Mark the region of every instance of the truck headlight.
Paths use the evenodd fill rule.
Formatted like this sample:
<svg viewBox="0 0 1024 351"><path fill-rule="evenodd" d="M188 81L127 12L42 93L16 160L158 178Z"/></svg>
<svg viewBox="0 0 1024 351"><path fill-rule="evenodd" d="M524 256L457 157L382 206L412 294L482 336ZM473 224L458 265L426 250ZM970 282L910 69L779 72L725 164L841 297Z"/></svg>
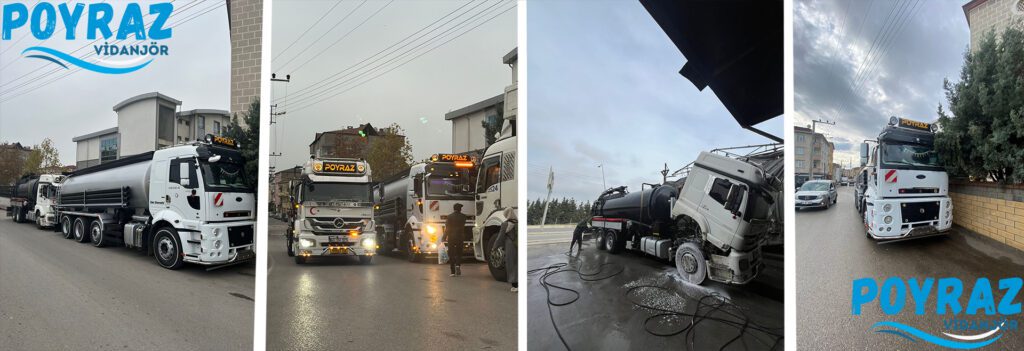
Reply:
<svg viewBox="0 0 1024 351"><path fill-rule="evenodd" d="M435 234L437 230L433 225L426 225L425 227L428 234Z"/></svg>
<svg viewBox="0 0 1024 351"><path fill-rule="evenodd" d="M892 209L892 205L890 204L885 204L883 207L883 212L889 213Z"/></svg>
<svg viewBox="0 0 1024 351"><path fill-rule="evenodd" d="M893 219L893 217L891 216L885 216L883 220L884 223L887 224L891 224Z"/></svg>
<svg viewBox="0 0 1024 351"><path fill-rule="evenodd" d="M315 241L310 239L300 239L299 243L302 248L309 248L315 245Z"/></svg>
<svg viewBox="0 0 1024 351"><path fill-rule="evenodd" d="M362 240L362 246L366 249L373 249L376 247L376 243L374 239L370 238Z"/></svg>
<svg viewBox="0 0 1024 351"><path fill-rule="evenodd" d="M212 233L214 236L215 237L219 237L220 233L220 228L213 228Z"/></svg>
<svg viewBox="0 0 1024 351"><path fill-rule="evenodd" d="M215 250L219 250L222 246L222 241L220 240L215 240L213 244L213 247Z"/></svg>

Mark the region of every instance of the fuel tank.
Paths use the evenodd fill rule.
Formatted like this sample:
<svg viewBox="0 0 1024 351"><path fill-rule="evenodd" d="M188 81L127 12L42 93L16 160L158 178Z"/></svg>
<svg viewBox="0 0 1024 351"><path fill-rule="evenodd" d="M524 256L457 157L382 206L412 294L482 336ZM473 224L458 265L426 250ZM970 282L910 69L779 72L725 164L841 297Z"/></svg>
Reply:
<svg viewBox="0 0 1024 351"><path fill-rule="evenodd" d="M639 192L628 193L625 187L614 188L603 193L595 203L591 214L596 216L628 219L652 225L655 221L669 221L671 217L671 199L678 197L678 190L672 186L664 185L659 185Z"/></svg>

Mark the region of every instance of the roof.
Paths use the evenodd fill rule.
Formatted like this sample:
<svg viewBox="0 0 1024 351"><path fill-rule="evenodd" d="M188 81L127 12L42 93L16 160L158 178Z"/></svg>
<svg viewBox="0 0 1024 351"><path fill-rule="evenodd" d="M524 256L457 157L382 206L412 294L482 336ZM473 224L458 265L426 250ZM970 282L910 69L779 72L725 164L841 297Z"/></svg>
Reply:
<svg viewBox="0 0 1024 351"><path fill-rule="evenodd" d="M810 128L795 126L794 129L795 132L799 132L810 133L813 131Z"/></svg>
<svg viewBox="0 0 1024 351"><path fill-rule="evenodd" d="M119 103L113 107L113 111L118 111L124 107L131 104L142 101L150 99L159 99L167 101L172 103L176 105L181 105L181 101L172 98L162 94L158 92L153 92L135 96L127 99Z"/></svg>
<svg viewBox="0 0 1024 351"><path fill-rule="evenodd" d="M972 0L962 6L968 25L970 25L970 19L969 12L975 8L988 1L986 0Z"/></svg>
<svg viewBox="0 0 1024 351"><path fill-rule="evenodd" d="M445 120L450 120L464 116L484 109L504 102L504 94L501 94L473 104L445 114Z"/></svg>
<svg viewBox="0 0 1024 351"><path fill-rule="evenodd" d="M355 127L350 126L344 129L335 130L331 131L316 133L314 140L309 144L311 146L317 142L323 135L332 134L344 134L357 135L359 130L366 130L368 135L377 135L376 129L369 123L365 123Z"/></svg>
<svg viewBox="0 0 1024 351"><path fill-rule="evenodd" d="M110 128L91 133L75 137L71 140L74 142L78 142L83 140L92 139L101 136L117 133L118 131L118 126Z"/></svg>
<svg viewBox="0 0 1024 351"><path fill-rule="evenodd" d="M782 0L717 2L713 1L675 1L641 0L642 4L687 60L679 72L700 90L709 87L742 127L749 129L754 125L781 115L784 111L784 65L783 42L784 12Z"/></svg>
<svg viewBox="0 0 1024 351"><path fill-rule="evenodd" d="M225 110L209 109L195 109L193 110L178 112L176 116L184 116L200 114L204 114L209 115L213 114L217 115L230 116L230 112Z"/></svg>
<svg viewBox="0 0 1024 351"><path fill-rule="evenodd" d="M517 48L513 48L510 52L503 56L503 58L502 62L505 64L509 64L515 61L517 61L517 49L519 48L515 47Z"/></svg>

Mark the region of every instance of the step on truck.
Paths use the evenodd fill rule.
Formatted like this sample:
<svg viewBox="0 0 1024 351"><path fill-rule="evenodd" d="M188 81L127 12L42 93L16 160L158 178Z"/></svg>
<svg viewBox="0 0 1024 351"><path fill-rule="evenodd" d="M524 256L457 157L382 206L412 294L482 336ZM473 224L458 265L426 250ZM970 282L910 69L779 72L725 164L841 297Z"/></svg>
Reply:
<svg viewBox="0 0 1024 351"><path fill-rule="evenodd" d="M255 193L247 184L244 169L245 161L232 139L209 135L203 140L126 157L70 173L60 186L57 199L57 217L64 237L96 246L121 245L154 255L158 264L164 268L177 269L188 263L209 266L222 266L255 259L254 243Z"/></svg>
<svg viewBox="0 0 1024 351"><path fill-rule="evenodd" d="M743 156L714 152L701 152L697 160L676 172L683 178L663 184L643 184L640 192L629 192L624 185L604 191L593 204L591 220L580 224L598 239L598 248L612 254L618 254L628 249L673 262L682 278L693 284L702 284L706 278L723 283L744 284L754 279L763 268L761 248L774 237L781 237L783 213L779 204L781 200L783 150L775 144L771 150Z"/></svg>
<svg viewBox="0 0 1024 351"><path fill-rule="evenodd" d="M294 256L296 264L303 264L313 257L340 256L354 256L363 264L369 264L378 248L375 226L372 219L371 170L367 162L359 159L337 158L318 158L312 157L303 167L300 180L293 183L291 199L295 207L286 238L288 254Z"/></svg>
<svg viewBox="0 0 1024 351"><path fill-rule="evenodd" d="M66 176L54 174L44 174L39 176L31 175L22 177L15 185L7 215L11 217L16 223L33 222L40 228L56 227L55 204L57 189Z"/></svg>
<svg viewBox="0 0 1024 351"><path fill-rule="evenodd" d="M948 194L949 186L947 173L934 149L934 139L937 125L892 116L883 130L875 140L868 140L861 144L860 159L862 170L855 179L854 207L860 214L865 227L865 236L880 242L890 242L946 234L952 226L953 205Z"/></svg>
<svg viewBox="0 0 1024 351"><path fill-rule="evenodd" d="M405 254L410 261L415 262L425 257L436 257L439 241L445 230L444 225L449 214L453 213L455 204L461 204L467 217L464 253L468 255L473 252L470 234L475 216L470 212L473 206L474 196L473 187L474 163L472 158L465 154L435 154L426 162L418 163L375 186L376 203L374 213L374 218L381 237L381 244L383 252L391 252L397 249Z"/></svg>

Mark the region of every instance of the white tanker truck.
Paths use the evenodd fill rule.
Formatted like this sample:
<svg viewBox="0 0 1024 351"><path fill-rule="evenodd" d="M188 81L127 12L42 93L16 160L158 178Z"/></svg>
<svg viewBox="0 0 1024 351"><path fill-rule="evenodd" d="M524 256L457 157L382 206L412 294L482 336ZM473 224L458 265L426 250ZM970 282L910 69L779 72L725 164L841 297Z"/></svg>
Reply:
<svg viewBox="0 0 1024 351"><path fill-rule="evenodd" d="M39 228L52 227L57 224L54 206L57 190L64 177L63 175L45 174L37 176L32 175L21 178L14 188L11 200L11 204L8 208L8 216L11 216L16 223L29 222L34 222Z"/></svg>
<svg viewBox="0 0 1024 351"><path fill-rule="evenodd" d="M369 264L377 250L376 234L372 220L371 183L371 169L365 160L336 158L337 159L312 159L304 165L301 179L293 184L291 197L296 208L287 237L287 248L289 256L294 256L297 264L305 264L311 257L344 255L357 257L361 264Z"/></svg>
<svg viewBox="0 0 1024 351"><path fill-rule="evenodd" d="M242 262L253 258L255 199L253 190L246 185L243 159L234 140L207 135L206 140L131 156L73 172L61 184L56 206L61 230L65 237L83 243L90 242L97 247L116 244L152 253L161 267L177 269L188 263L212 266Z"/></svg>

